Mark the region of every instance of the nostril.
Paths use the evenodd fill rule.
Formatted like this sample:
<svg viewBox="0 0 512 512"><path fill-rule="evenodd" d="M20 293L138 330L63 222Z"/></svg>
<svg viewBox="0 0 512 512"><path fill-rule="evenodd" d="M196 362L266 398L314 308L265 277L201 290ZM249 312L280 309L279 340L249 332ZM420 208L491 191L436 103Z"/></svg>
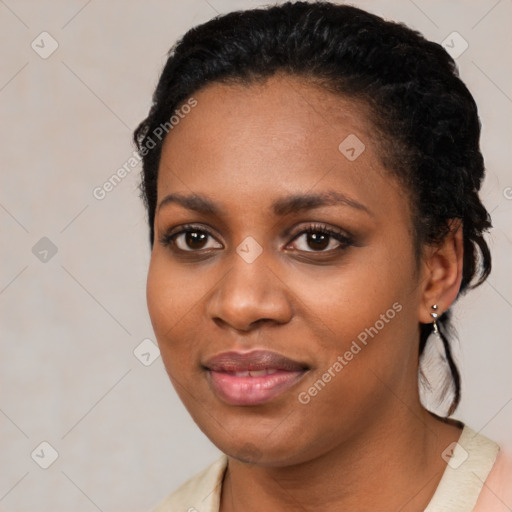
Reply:
<svg viewBox="0 0 512 512"><path fill-rule="evenodd" d="M256 320L251 323L251 326L258 324L262 322L268 322L273 320L269 318L263 318L261 319Z"/></svg>

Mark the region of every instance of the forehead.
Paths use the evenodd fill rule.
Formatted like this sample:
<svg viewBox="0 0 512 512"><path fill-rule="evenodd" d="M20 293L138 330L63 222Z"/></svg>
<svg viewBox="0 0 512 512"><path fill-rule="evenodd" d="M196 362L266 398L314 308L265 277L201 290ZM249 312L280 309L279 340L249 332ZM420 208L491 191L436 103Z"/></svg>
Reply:
<svg viewBox="0 0 512 512"><path fill-rule="evenodd" d="M234 205L260 204L287 193L297 194L309 191L337 190L345 195L375 202L385 189L396 190L397 184L379 162L377 138L363 104L290 76L278 75L263 82L250 85L213 83L192 95L198 104L171 130L163 145L158 182L158 202L167 194L178 192L202 194L215 197L222 203Z"/></svg>
<svg viewBox="0 0 512 512"><path fill-rule="evenodd" d="M367 114L368 109L362 101L343 97L328 91L322 87L308 83L303 79L281 74L250 85L213 83L193 94L198 105L175 126L164 144L164 149L171 144L178 145L184 142L195 143L201 142L202 147L215 154L242 151L249 154L272 147L282 153L287 151L294 154L307 152L319 160L322 149L337 154L340 142L348 135L353 134L366 141L375 136ZM186 130L186 142L181 137ZM222 145L218 144L223 136Z"/></svg>

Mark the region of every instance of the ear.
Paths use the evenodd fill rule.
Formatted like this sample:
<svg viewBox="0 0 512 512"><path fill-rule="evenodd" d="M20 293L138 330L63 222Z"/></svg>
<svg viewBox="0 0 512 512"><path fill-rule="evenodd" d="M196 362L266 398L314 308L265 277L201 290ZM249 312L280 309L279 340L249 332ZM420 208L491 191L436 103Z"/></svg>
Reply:
<svg viewBox="0 0 512 512"><path fill-rule="evenodd" d="M449 232L440 244L428 247L424 253L422 267L423 275L419 317L420 323L432 323L432 305L437 304L437 312L440 316L451 306L458 294L462 280L463 260L463 233L462 222L459 218L449 221Z"/></svg>

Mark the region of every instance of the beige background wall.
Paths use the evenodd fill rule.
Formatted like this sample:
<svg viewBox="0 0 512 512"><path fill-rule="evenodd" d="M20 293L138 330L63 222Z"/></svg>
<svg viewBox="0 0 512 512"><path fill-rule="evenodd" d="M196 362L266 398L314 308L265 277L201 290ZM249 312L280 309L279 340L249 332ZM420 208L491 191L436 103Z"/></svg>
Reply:
<svg viewBox="0 0 512 512"><path fill-rule="evenodd" d="M92 193L132 156L131 132L147 112L152 91L170 45L190 27L228 10L261 5L260 1L216 0L0 0L0 133L1 154L0 213L1 247L0 288L1 328L0 425L0 511L141 511L150 509L165 495L219 454L188 417L170 385L159 357L147 367L132 353L144 339L154 340L145 302L145 278L149 255L145 214L136 189L140 164L100 201ZM462 405L456 416L512 450L512 284L511 280L512 226L511 121L512 117L510 0L447 1L435 0L356 1L354 4L389 18L403 21L439 43L455 30L470 44L457 60L462 74L479 103L483 126L482 144L489 172L482 195L496 225L490 240L494 255L494 269L490 280L456 306L464 381ZM152 345L141 345L140 352L146 365L154 356ZM59 455L47 470L39 466L52 462L52 449L40 442L47 441Z"/></svg>

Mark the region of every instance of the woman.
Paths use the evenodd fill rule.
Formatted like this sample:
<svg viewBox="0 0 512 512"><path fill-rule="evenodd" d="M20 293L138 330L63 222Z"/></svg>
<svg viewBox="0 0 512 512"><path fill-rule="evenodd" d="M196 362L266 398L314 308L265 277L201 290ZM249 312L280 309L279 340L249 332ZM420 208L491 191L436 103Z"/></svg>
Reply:
<svg viewBox="0 0 512 512"><path fill-rule="evenodd" d="M477 194L484 175L477 108L447 52L410 29L349 6L298 2L224 15L189 31L170 53L154 95L152 109L134 134L143 162L143 195L148 211L152 252L147 288L148 308L166 369L175 388L197 425L225 455L162 502L157 511L418 510L497 510L511 504L504 478L511 475L497 444L451 418L460 398L460 378L450 350L450 307L460 294L484 281L491 269L491 258L483 234L492 224ZM427 344L437 339L443 344L452 387L447 418L428 411L420 401L418 383L419 363Z"/></svg>

